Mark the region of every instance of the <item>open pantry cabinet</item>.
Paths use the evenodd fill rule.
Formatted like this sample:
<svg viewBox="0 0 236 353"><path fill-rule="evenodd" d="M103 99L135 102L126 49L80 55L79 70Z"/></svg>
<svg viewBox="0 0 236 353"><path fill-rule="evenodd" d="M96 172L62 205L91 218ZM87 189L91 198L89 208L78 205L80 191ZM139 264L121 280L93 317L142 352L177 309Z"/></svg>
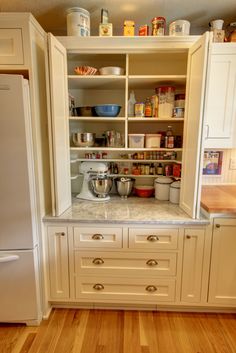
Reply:
<svg viewBox="0 0 236 353"><path fill-rule="evenodd" d="M163 37L114 37L110 38L92 37L87 38L61 37L55 38L50 33L48 37L49 47L49 73L50 79L49 90L51 110L50 122L52 185L54 192L54 205L55 215L59 215L71 205L72 196L80 191L82 180L79 167L82 161L105 161L111 164L111 173L122 175L131 175L136 178L136 183L153 184L156 174L156 167L160 163L164 166L168 164L180 165L182 170L181 181L181 201L180 206L192 217L197 217L201 149L203 102L208 40L208 32L199 39L191 36L183 38ZM185 115L183 118L137 117L128 115L128 101L131 91L134 91L137 102L143 102L148 97L155 95L155 88L162 86L171 86L175 88L175 93L186 93ZM130 147L129 134L145 134L162 133L167 131L168 126L172 126L174 136L179 136L173 148L164 148L161 143L160 148ZM121 106L119 116L113 117L75 116L74 111L68 109L69 95L74 97L75 107L84 106L93 106L103 104L117 104ZM75 67L84 65L99 68L107 66L121 66L124 70L124 75L117 76L103 75L81 76L74 73ZM94 132L101 144L96 147L76 147L72 142L72 132ZM115 145L111 146L104 145L103 134L111 130L116 132L118 138ZM140 175L134 175L134 167L141 170ZM150 174L150 165L155 167ZM116 164L115 173L112 168Z"/></svg>

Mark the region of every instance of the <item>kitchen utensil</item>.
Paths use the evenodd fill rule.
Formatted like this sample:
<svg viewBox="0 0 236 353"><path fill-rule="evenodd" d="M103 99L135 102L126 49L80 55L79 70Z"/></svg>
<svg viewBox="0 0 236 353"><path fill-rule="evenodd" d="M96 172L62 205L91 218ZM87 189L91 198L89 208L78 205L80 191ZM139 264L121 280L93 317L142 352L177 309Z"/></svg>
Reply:
<svg viewBox="0 0 236 353"><path fill-rule="evenodd" d="M127 198L132 192L135 180L134 178L126 177L120 177L115 179L115 182L118 194L122 197L120 198Z"/></svg>
<svg viewBox="0 0 236 353"><path fill-rule="evenodd" d="M89 180L89 184L91 188L93 193L99 198L106 198L109 193L110 192L113 185L113 180L111 177L107 176L98 176L100 175L93 177Z"/></svg>
<svg viewBox="0 0 236 353"><path fill-rule="evenodd" d="M135 186L135 194L140 197L147 198L152 196L154 192L154 187L152 186L142 185L138 185L140 186Z"/></svg>
<svg viewBox="0 0 236 353"><path fill-rule="evenodd" d="M95 111L98 116L103 117L114 117L118 116L119 112L120 112L121 106L114 104L103 104L105 105L100 105L94 106Z"/></svg>
<svg viewBox="0 0 236 353"><path fill-rule="evenodd" d="M73 143L78 147L90 147L94 146L96 134L94 133L87 132L85 133L73 133L72 136Z"/></svg>
<svg viewBox="0 0 236 353"><path fill-rule="evenodd" d="M90 117L95 115L95 111L93 107L91 106L83 106L81 107L75 107L75 109L78 117L79 116L88 116Z"/></svg>
<svg viewBox="0 0 236 353"><path fill-rule="evenodd" d="M109 66L111 67L103 67L98 70L100 75L124 75L124 69L120 67L115 67Z"/></svg>
<svg viewBox="0 0 236 353"><path fill-rule="evenodd" d="M76 68L75 66L74 72L78 75L95 75L97 73L97 69L93 67L89 66L77 66Z"/></svg>

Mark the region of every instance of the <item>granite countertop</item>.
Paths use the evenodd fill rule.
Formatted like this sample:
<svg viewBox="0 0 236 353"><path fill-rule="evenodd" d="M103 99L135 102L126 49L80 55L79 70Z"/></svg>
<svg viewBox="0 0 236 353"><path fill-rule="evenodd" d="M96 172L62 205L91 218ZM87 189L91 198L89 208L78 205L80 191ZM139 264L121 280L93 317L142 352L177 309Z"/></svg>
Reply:
<svg viewBox="0 0 236 353"><path fill-rule="evenodd" d="M127 199L122 199L118 196L112 196L109 201L96 202L74 199L71 207L58 217L48 215L44 217L44 222L76 222L91 223L91 222L112 224L116 223L125 224L131 223L140 224L161 224L204 225L210 222L204 217L197 220L190 217L177 205L167 202L159 201L154 198L147 198L131 197Z"/></svg>
<svg viewBox="0 0 236 353"><path fill-rule="evenodd" d="M226 214L236 214L236 185L206 185L202 187L201 202L201 207L209 213Z"/></svg>

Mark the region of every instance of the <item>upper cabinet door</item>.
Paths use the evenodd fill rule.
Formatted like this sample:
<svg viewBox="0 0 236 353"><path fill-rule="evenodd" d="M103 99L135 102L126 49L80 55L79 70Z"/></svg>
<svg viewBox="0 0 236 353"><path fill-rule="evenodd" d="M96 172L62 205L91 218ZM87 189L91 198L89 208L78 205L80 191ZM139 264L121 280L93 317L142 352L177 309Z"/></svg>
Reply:
<svg viewBox="0 0 236 353"><path fill-rule="evenodd" d="M219 45L218 43L212 43L209 57L206 94L205 107L205 121L207 133L205 143L205 148L230 148L235 147L234 134L234 129L236 117L236 99L235 101L236 93L236 46L232 45L233 50L227 53L229 44L225 43Z"/></svg>
<svg viewBox="0 0 236 353"><path fill-rule="evenodd" d="M49 51L48 55L50 84L48 85L50 98L50 111L51 115L49 121L50 149L52 188L52 203L54 206L54 215L58 216L66 210L71 204L70 164L69 146L68 107L68 95L67 72L67 58L65 49L56 39L53 35L48 34L48 39Z"/></svg>
<svg viewBox="0 0 236 353"><path fill-rule="evenodd" d="M181 192L180 199L180 205L187 214L193 218L199 217L200 191L200 178L202 167L201 157L203 152L202 138L203 114L205 83L207 61L207 57L209 38L209 33L207 32L189 49L186 92L186 117L184 125L183 157L182 170Z"/></svg>

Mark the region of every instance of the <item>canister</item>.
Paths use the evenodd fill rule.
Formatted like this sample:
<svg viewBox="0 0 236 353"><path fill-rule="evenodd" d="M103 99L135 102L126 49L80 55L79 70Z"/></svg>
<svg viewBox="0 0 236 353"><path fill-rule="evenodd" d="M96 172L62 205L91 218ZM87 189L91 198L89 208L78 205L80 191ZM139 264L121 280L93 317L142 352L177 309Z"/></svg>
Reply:
<svg viewBox="0 0 236 353"><path fill-rule="evenodd" d="M170 191L169 196L170 202L175 203L173 204L177 204L179 203L180 193L181 182L179 181L175 181L170 184Z"/></svg>
<svg viewBox="0 0 236 353"><path fill-rule="evenodd" d="M172 36L186 36L190 34L190 22L186 20L177 20L171 23L170 22L169 29L169 35Z"/></svg>
<svg viewBox="0 0 236 353"><path fill-rule="evenodd" d="M70 36L82 36L82 37L86 36L90 36L90 15L88 11L82 8L78 7L72 7L67 10L67 35Z"/></svg>
<svg viewBox="0 0 236 353"><path fill-rule="evenodd" d="M169 199L170 185L173 181L173 179L168 177L162 176L161 176L156 179L155 180L155 198L158 200L164 201L168 201Z"/></svg>

